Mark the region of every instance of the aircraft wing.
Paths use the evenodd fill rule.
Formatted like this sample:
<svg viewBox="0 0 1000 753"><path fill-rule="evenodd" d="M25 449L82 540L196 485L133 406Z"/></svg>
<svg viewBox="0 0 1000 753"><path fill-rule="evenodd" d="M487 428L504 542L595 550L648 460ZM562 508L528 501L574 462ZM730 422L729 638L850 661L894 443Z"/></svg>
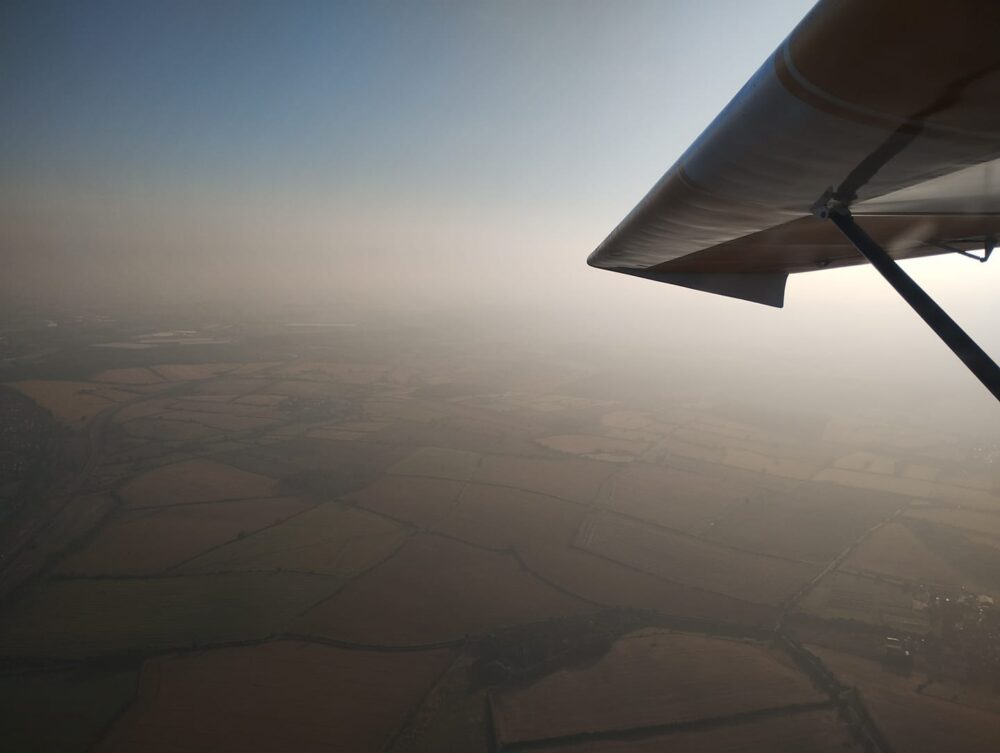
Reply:
<svg viewBox="0 0 1000 753"><path fill-rule="evenodd" d="M846 206L871 237L896 259L984 247L1000 234L1000 3L980 0L821 0L686 152L587 260L591 266L780 307L788 274L866 262L834 224L816 219L811 210L831 197Z"/></svg>

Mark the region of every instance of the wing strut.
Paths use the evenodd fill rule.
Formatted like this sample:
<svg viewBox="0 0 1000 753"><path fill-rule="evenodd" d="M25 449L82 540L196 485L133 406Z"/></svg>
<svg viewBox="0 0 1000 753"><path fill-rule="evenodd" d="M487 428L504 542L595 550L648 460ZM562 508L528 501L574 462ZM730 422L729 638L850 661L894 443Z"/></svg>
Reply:
<svg viewBox="0 0 1000 753"><path fill-rule="evenodd" d="M896 290L901 296L965 364L996 398L1000 401L1000 368L916 282L900 268L893 258L869 236L857 223L847 207L834 202L833 206L818 208L817 216L824 219L829 218L856 248Z"/></svg>

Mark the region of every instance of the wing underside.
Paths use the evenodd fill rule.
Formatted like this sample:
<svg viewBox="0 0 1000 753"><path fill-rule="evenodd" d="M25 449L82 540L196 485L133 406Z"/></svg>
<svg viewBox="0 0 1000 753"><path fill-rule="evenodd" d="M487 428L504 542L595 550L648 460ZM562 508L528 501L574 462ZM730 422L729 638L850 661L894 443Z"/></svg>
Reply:
<svg viewBox="0 0 1000 753"><path fill-rule="evenodd" d="M866 262L834 227L813 217L810 210L822 197L832 195L850 207L859 224L896 259L979 248L1000 234L1000 50L993 37L1000 26L1000 4L960 0L945 5L930 0L825 0L819 3L701 136L589 258L592 266L780 307L787 274Z"/></svg>

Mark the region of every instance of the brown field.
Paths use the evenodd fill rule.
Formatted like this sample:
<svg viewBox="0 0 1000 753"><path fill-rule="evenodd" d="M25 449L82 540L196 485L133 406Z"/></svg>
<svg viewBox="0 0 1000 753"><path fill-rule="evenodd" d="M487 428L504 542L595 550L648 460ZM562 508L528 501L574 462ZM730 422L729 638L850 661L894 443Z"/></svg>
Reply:
<svg viewBox="0 0 1000 753"><path fill-rule="evenodd" d="M649 442L623 439L604 436L571 434L546 437L538 440L541 445L560 452L583 456L594 459L615 462L629 462L643 453L649 446Z"/></svg>
<svg viewBox="0 0 1000 753"><path fill-rule="evenodd" d="M81 658L111 653L160 650L260 638L285 629L292 618L334 591L340 585L336 578L303 574L277 573L269 574L241 574L143 579L75 579L38 582L0 616L0 652L3 656Z"/></svg>
<svg viewBox="0 0 1000 753"><path fill-rule="evenodd" d="M191 386L197 394L206 395L215 395L237 397L264 390L271 384L271 380L260 378L239 378L231 376L217 378Z"/></svg>
<svg viewBox="0 0 1000 753"><path fill-rule="evenodd" d="M556 671L526 688L490 694L495 734L500 745L585 733L688 722L798 704L828 700L782 653L748 642L646 630L619 639L605 656L589 667Z"/></svg>
<svg viewBox="0 0 1000 753"><path fill-rule="evenodd" d="M565 545L571 543L586 512L584 507L558 498L507 487L467 484L463 489L453 512L433 526L434 530L476 545L500 550L535 543Z"/></svg>
<svg viewBox="0 0 1000 753"><path fill-rule="evenodd" d="M585 550L668 580L758 603L774 604L790 596L820 571L817 566L737 551L641 524L613 514L590 515L581 528L575 544Z"/></svg>
<svg viewBox="0 0 1000 753"><path fill-rule="evenodd" d="M749 550L812 562L826 562L833 559L883 518L883 513L876 509L844 499L829 502L797 501L773 501L753 500L734 507L731 512L704 533L707 538Z"/></svg>
<svg viewBox="0 0 1000 753"><path fill-rule="evenodd" d="M927 615L915 600L919 594L893 583L859 575L836 571L824 577L799 604L798 608L809 614L825 619L841 619L856 620L870 624L885 626L893 630L907 633L926 634L930 628Z"/></svg>
<svg viewBox="0 0 1000 753"><path fill-rule="evenodd" d="M637 462L625 468L613 478L608 488L607 497L603 504L608 509L667 527L696 533L759 490L752 487L696 473Z"/></svg>
<svg viewBox="0 0 1000 753"><path fill-rule="evenodd" d="M434 447L422 447L391 467L388 472L393 474L415 476L424 476L467 481L476 473L481 457L478 453Z"/></svg>
<svg viewBox="0 0 1000 753"><path fill-rule="evenodd" d="M463 417L455 417L432 422L398 422L374 434L373 438L377 441L401 445L425 446L454 449L459 451L486 454L531 456L543 456L547 454L524 430L512 430L508 427L481 420L476 420Z"/></svg>
<svg viewBox="0 0 1000 753"><path fill-rule="evenodd" d="M135 671L127 669L108 669L82 668L77 670L40 672L0 676L0 745L9 753L64 752L89 750L105 728L132 700L138 679Z"/></svg>
<svg viewBox="0 0 1000 753"><path fill-rule="evenodd" d="M712 729L700 731L681 731L634 740L611 740L580 743L570 748L575 753L710 753L861 753L861 747L853 741L849 729L839 721L836 712L819 710L791 713L775 718L726 724ZM565 753L568 748L543 746L536 749L541 753Z"/></svg>
<svg viewBox="0 0 1000 753"><path fill-rule="evenodd" d="M753 472L779 476L792 479L810 479L822 467L817 463L791 458L765 454L743 449L727 449L722 462L727 466L744 469Z"/></svg>
<svg viewBox="0 0 1000 753"><path fill-rule="evenodd" d="M601 424L606 427L611 428L633 430L642 430L648 427L654 423L654 417L646 413L632 410L617 410L604 414L601 418Z"/></svg>
<svg viewBox="0 0 1000 753"><path fill-rule="evenodd" d="M225 414L211 411L170 410L160 414L159 418L168 421L191 422L227 432L236 432L256 429L272 425L275 420L263 417Z"/></svg>
<svg viewBox="0 0 1000 753"><path fill-rule="evenodd" d="M347 507L335 502L327 502L282 523L229 543L192 560L177 569L177 573L196 573L277 570L314 573L350 577L376 564L391 554L402 544L407 535L401 526L391 521L359 509Z"/></svg>
<svg viewBox="0 0 1000 753"><path fill-rule="evenodd" d="M929 521L929 522L951 526L979 534L1000 537L1000 514L953 509L915 509L906 512L905 517Z"/></svg>
<svg viewBox="0 0 1000 753"><path fill-rule="evenodd" d="M281 479L285 485L298 491L332 498L358 490L383 477L387 468L412 452L412 448L362 441L339 441L300 437L276 438L272 443L225 455L226 462L251 472L262 473Z"/></svg>
<svg viewBox="0 0 1000 753"><path fill-rule="evenodd" d="M248 752L253 751L381 751L453 658L450 651L427 651L387 654L281 641L253 647L230 648L150 660L143 667L137 700L97 750L103 753L143 751L147 753L188 750Z"/></svg>
<svg viewBox="0 0 1000 753"><path fill-rule="evenodd" d="M879 663L811 645L810 650L817 655L841 682L858 688L865 705L894 750L909 753L995 753L1000 742L1000 714L954 703L920 693L916 689L927 679L919 674L904 676L885 670Z"/></svg>
<svg viewBox="0 0 1000 753"><path fill-rule="evenodd" d="M372 484L342 497L342 501L400 520L426 527L447 516L453 509L464 483L456 480L421 477L387 476L377 480Z"/></svg>
<svg viewBox="0 0 1000 753"><path fill-rule="evenodd" d="M675 457L712 463L721 463L725 453L723 449L709 447L691 442L682 440L672 436L667 436L657 441L650 450L643 455L643 459L652 462L660 462Z"/></svg>
<svg viewBox="0 0 1000 753"><path fill-rule="evenodd" d="M777 614L774 608L735 599L707 591L688 587L661 579L573 547L530 546L519 548L518 555L527 568L546 582L588 601L611 607L627 607L653 610L666 615L759 626L773 624Z"/></svg>
<svg viewBox="0 0 1000 753"><path fill-rule="evenodd" d="M193 398L177 400L169 406L171 411L188 411L200 413L212 413L230 416L244 416L268 419L278 419L283 417L283 412L271 406L248 404L214 399L208 400L204 397L216 398L220 396L202 396L201 399Z"/></svg>
<svg viewBox="0 0 1000 753"><path fill-rule="evenodd" d="M377 420L382 419L401 420L419 422L435 421L446 416L452 415L456 412L445 405L409 399L399 400L369 400L364 403L364 412L367 418Z"/></svg>
<svg viewBox="0 0 1000 753"><path fill-rule="evenodd" d="M76 575L145 575L161 573L206 551L288 518L312 507L315 503L299 498L274 498L202 504L128 511L108 522L84 549L69 556L58 567L58 573Z"/></svg>
<svg viewBox="0 0 1000 753"><path fill-rule="evenodd" d="M116 401L96 393L100 385L87 382L29 380L7 383L6 386L17 390L31 399L50 412L59 421L74 427L86 422L108 407L115 405ZM133 396L121 393L126 399Z"/></svg>
<svg viewBox="0 0 1000 753"><path fill-rule="evenodd" d="M464 636L504 626L587 612L593 608L580 601L554 590L521 569L512 557L484 551L471 546L433 535L418 535L412 539L391 559L347 584L341 592L309 611L297 623L298 631L372 644L397 645L415 645L460 639Z"/></svg>
<svg viewBox="0 0 1000 753"><path fill-rule="evenodd" d="M143 401L124 406L115 412L113 422L118 424L129 422L136 419L140 419L158 415L169 408L176 398L165 397L149 398Z"/></svg>
<svg viewBox="0 0 1000 753"><path fill-rule="evenodd" d="M103 371L92 377L94 381L118 384L138 385L159 384L163 383L163 378L149 369L141 367L122 368Z"/></svg>
<svg viewBox="0 0 1000 753"><path fill-rule="evenodd" d="M898 462L896 458L869 452L855 452L839 457L834 464L837 468L872 473L891 475L895 475ZM911 476L915 479L920 476Z"/></svg>
<svg viewBox="0 0 1000 753"><path fill-rule="evenodd" d="M991 510L1000 509L1000 495L992 491L958 486L951 486L940 483L911 478L884 475L853 471L837 468L828 468L819 472L814 478L818 481L825 481L848 487L891 493L905 496L936 500L952 504L956 503Z"/></svg>
<svg viewBox="0 0 1000 753"><path fill-rule="evenodd" d="M309 430L304 435L311 438L337 440L354 440L366 437L366 433L332 428L321 428Z"/></svg>
<svg viewBox="0 0 1000 753"><path fill-rule="evenodd" d="M123 487L120 493L129 508L141 508L193 503L279 496L277 490L278 482L268 477L238 469L212 460L195 459L160 467L138 476Z"/></svg>
<svg viewBox="0 0 1000 753"><path fill-rule="evenodd" d="M948 587L975 586L972 580L939 555L931 550L903 523L893 522L882 527L868 538L844 563L843 568L872 572L910 582L932 584Z"/></svg>
<svg viewBox="0 0 1000 753"><path fill-rule="evenodd" d="M220 430L190 421L180 421L149 417L131 420L125 426L125 431L130 437L143 438L160 441L186 442L198 440L209 440L217 438L224 433Z"/></svg>
<svg viewBox="0 0 1000 753"><path fill-rule="evenodd" d="M605 463L569 458L553 460L546 459L488 455L483 457L473 480L482 483L514 487L549 495L585 504L591 503L596 497L602 486L615 471L615 467Z"/></svg>
<svg viewBox="0 0 1000 753"><path fill-rule="evenodd" d="M283 398L314 399L339 398L357 396L359 392L359 387L327 382L319 382L299 380L282 380L260 387L266 394Z"/></svg>
<svg viewBox="0 0 1000 753"><path fill-rule="evenodd" d="M280 405L285 402L287 398L285 396L269 394L250 394L235 398L233 402L238 404L262 407L271 407Z"/></svg>
<svg viewBox="0 0 1000 753"><path fill-rule="evenodd" d="M299 379L321 381L336 381L362 385L366 385L378 381L385 381L387 376L391 369L383 365L377 364L319 361L299 362L282 366L279 371L282 375L293 376Z"/></svg>
<svg viewBox="0 0 1000 753"><path fill-rule="evenodd" d="M163 378L169 381L187 381L208 379L233 370L240 366L240 364L227 364L218 363L214 364L162 364L151 367L153 371Z"/></svg>

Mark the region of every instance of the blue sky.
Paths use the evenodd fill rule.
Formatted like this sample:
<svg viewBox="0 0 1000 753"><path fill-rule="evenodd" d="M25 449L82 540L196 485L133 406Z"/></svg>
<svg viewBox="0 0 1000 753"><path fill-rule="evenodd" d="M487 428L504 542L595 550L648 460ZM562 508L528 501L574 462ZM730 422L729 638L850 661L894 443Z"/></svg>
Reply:
<svg viewBox="0 0 1000 753"><path fill-rule="evenodd" d="M382 209L439 215L445 206L457 227L463 225L462 212L536 215L601 212L598 238L661 174L799 18L809 3L786 0L747 7L741 2L439 2L415 3L223 2L7 3L0 28L5 119L0 123L4 195L28 191L30 201L66 203L71 214L81 191L130 196L130 201L171 202L196 195L236 209L281 194L278 202L298 201L368 218Z"/></svg>

